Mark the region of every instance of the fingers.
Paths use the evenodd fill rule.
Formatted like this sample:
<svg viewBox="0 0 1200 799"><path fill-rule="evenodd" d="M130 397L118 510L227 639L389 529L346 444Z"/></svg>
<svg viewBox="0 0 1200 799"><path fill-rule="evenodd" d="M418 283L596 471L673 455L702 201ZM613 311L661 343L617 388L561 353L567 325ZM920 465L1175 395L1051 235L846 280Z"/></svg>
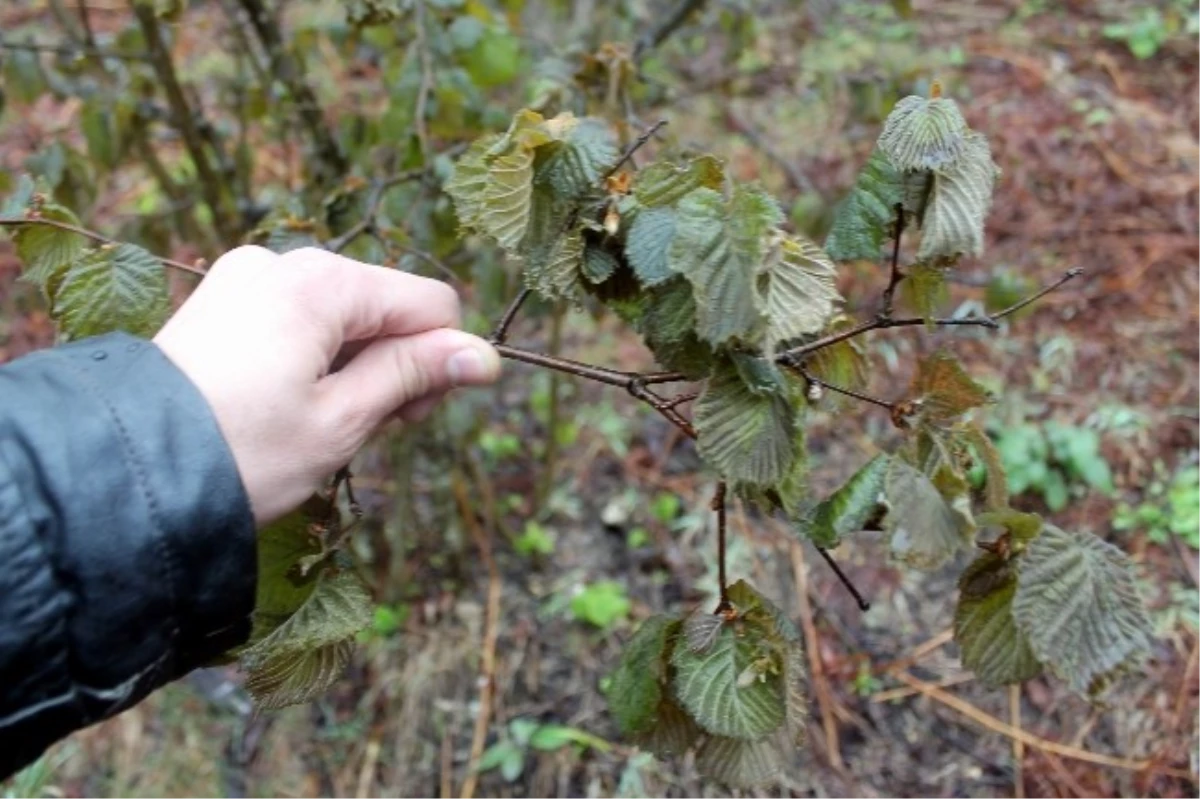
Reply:
<svg viewBox="0 0 1200 799"><path fill-rule="evenodd" d="M315 248L302 248L279 257L281 265L295 270L290 275L301 306L328 331L327 350L331 358L345 342L387 336L404 336L444 327L458 327L462 321L457 293L445 283L383 267L366 264Z"/></svg>
<svg viewBox="0 0 1200 799"><path fill-rule="evenodd" d="M500 371L499 357L489 344L475 336L453 329L437 329L398 338L383 338L371 343L339 371L324 378L318 386L323 395L323 405L331 415L333 428L352 439L363 439L384 419L398 410L403 418L427 413L432 407L425 407L421 402L457 386L485 385L495 381Z"/></svg>

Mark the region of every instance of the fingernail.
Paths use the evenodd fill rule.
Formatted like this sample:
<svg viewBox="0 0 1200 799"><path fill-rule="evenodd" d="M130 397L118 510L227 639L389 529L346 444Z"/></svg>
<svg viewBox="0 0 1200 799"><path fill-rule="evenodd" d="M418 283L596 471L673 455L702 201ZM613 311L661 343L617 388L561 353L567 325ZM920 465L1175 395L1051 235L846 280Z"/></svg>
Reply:
<svg viewBox="0 0 1200 799"><path fill-rule="evenodd" d="M448 376L453 384L460 385L484 381L488 376L486 367L480 353L474 349L468 348L455 353L449 360L447 366Z"/></svg>

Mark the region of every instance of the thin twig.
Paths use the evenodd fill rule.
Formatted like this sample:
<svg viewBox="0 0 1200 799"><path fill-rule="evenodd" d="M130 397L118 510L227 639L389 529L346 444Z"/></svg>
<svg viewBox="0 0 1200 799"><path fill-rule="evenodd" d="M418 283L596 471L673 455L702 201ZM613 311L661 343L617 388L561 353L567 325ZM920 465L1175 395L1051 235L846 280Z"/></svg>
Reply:
<svg viewBox="0 0 1200 799"><path fill-rule="evenodd" d="M464 479L460 473L456 472L452 484L457 503L464 521L476 543L488 574L488 588L478 684L480 694L464 781L460 795L464 799L472 799L478 779L478 766L486 741L495 689L495 657L500 615L501 583L498 570L492 554L490 529L485 531L476 518Z"/></svg>
<svg viewBox="0 0 1200 799"><path fill-rule="evenodd" d="M705 0L679 0L673 9L664 16L657 24L650 28L634 47L633 59L636 63L646 56L650 51L658 46L683 24L689 15L697 11L705 5Z"/></svg>
<svg viewBox="0 0 1200 799"><path fill-rule="evenodd" d="M339 253L360 236L374 230L378 222L377 218L388 190L401 183L422 178L427 173L425 168L404 171L375 182L371 186L366 202L366 209L362 218L342 234L326 242L323 247L332 252Z"/></svg>
<svg viewBox="0 0 1200 799"><path fill-rule="evenodd" d="M826 746L831 766L840 772L844 769L840 748L838 727L833 708L833 699L823 667L818 634L813 618L808 592L808 577L802 544L792 538L789 544L794 577L796 585L797 608L805 641L805 650L808 657L810 678L814 688L821 716Z"/></svg>
<svg viewBox="0 0 1200 799"><path fill-rule="evenodd" d="M896 404L882 400L860 392L830 384L812 375L802 364L789 362L784 366L801 374L808 383L846 396L884 408L891 412L895 412Z"/></svg>
<svg viewBox="0 0 1200 799"><path fill-rule="evenodd" d="M727 487L725 481L720 481L717 486L711 505L716 515L718 535L718 573L719 603L715 613L722 613L732 608L728 596L726 565L726 534L727 518L726 499Z"/></svg>
<svg viewBox="0 0 1200 799"><path fill-rule="evenodd" d="M672 409L678 406L692 401L698 398L701 392L689 392L687 393L681 394L667 400L664 405L664 408Z"/></svg>
<svg viewBox="0 0 1200 799"><path fill-rule="evenodd" d="M1012 742L1014 793L1015 799L1022 799L1026 796L1023 770L1025 750L1023 741L1018 737L1013 737ZM1014 684L1009 686L1009 712L1011 725L1018 731L1022 730L1020 696L1020 685Z"/></svg>
<svg viewBox="0 0 1200 799"><path fill-rule="evenodd" d="M87 55L96 57L120 60L150 62L151 58L148 53L113 51L93 46L81 45L66 45L32 42L18 42L7 40L0 40L0 49L34 52L41 52L67 56Z"/></svg>
<svg viewBox="0 0 1200 799"><path fill-rule="evenodd" d="M429 148L426 114L428 99L434 84L434 77L431 53L428 44L425 26L425 0L415 0L415 45L419 56L421 78L417 94L414 115L414 125L423 163L428 162Z"/></svg>
<svg viewBox="0 0 1200 799"><path fill-rule="evenodd" d="M514 320L521 307L531 294L531 289L523 288L508 306L489 339L494 344L503 344L506 340L509 328Z"/></svg>
<svg viewBox="0 0 1200 799"><path fill-rule="evenodd" d="M771 161L781 168L796 191L820 195L815 186L805 173L800 170L792 161L782 155L766 137L755 127L732 109L728 109L725 114L728 125L747 139L751 145L759 150Z"/></svg>
<svg viewBox="0 0 1200 799"><path fill-rule="evenodd" d="M924 694L977 722L988 729L1022 741L1026 745L1065 757L1101 765L1133 771L1153 770L1158 773L1182 779L1192 779L1191 772L1185 769L1157 767L1152 760L1135 760L1096 753L1048 740L1014 727L981 710L968 702L933 685L917 678L905 671L895 673L897 679Z"/></svg>
<svg viewBox="0 0 1200 799"><path fill-rule="evenodd" d="M40 218L24 219L0 218L0 227L29 225L38 224L52 227L82 236L101 244L110 245L116 245L120 243L103 235L84 228L54 220ZM202 276L206 273L205 269L198 265L188 264L161 256L153 256L166 266L179 270Z"/></svg>
<svg viewBox="0 0 1200 799"><path fill-rule="evenodd" d="M632 157L635 153L649 141L657 132L657 131L669 123L666 119L661 119L645 130L634 142L630 144L617 162L606 172L602 175L601 182L606 178L617 173Z"/></svg>
<svg viewBox="0 0 1200 799"><path fill-rule="evenodd" d="M896 319L877 318L778 354L776 361L783 364L814 352L874 330L930 324L938 326L977 326L997 329L999 320L1017 311L1060 287L1067 282L1084 273L1082 268L1073 268L1053 283L1008 308L996 313L985 316L972 316L960 318L948 318L928 320L919 317Z"/></svg>
<svg viewBox="0 0 1200 799"><path fill-rule="evenodd" d="M828 550L823 547L817 546L817 550L836 575L841 583L845 587L855 600L859 609L864 612L870 610L871 605L861 594L849 578L841 569Z"/></svg>

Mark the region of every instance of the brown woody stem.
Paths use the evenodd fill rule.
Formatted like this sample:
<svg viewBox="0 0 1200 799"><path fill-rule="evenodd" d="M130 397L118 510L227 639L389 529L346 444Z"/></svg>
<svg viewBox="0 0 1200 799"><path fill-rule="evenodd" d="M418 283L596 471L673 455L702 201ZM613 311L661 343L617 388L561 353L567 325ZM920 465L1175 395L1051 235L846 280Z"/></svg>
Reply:
<svg viewBox="0 0 1200 799"><path fill-rule="evenodd" d="M893 312L895 291L898 285L905 277L899 267L899 257L905 220L903 204L897 203L895 207L896 217L894 221L893 247L890 264L890 273L889 282L883 293L880 317L886 319L891 319Z"/></svg>
<svg viewBox="0 0 1200 799"><path fill-rule="evenodd" d="M11 227L38 224L55 228L79 235L101 244L114 245L120 243L98 233L73 225L53 220L37 218L25 219L0 218L0 227ZM202 267L185 263L164 257L155 255L154 257L166 266L183 271L202 276L207 273Z"/></svg>
<svg viewBox="0 0 1200 799"><path fill-rule="evenodd" d="M727 523L726 502L727 484L722 480L718 485L711 504L712 509L716 513L718 533L718 568L719 602L715 612L719 614L729 610L731 606L728 596L726 564L726 531Z"/></svg>
<svg viewBox="0 0 1200 799"><path fill-rule="evenodd" d="M865 612L870 609L871 605L860 593L840 567L825 548L819 546L815 547L822 557L834 572L842 584L854 598L860 610Z"/></svg>

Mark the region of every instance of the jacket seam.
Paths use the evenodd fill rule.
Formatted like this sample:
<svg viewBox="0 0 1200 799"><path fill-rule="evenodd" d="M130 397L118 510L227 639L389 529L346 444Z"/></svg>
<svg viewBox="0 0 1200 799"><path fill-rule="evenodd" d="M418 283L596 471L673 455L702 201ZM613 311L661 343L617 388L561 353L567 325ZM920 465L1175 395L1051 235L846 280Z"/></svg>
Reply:
<svg viewBox="0 0 1200 799"><path fill-rule="evenodd" d="M135 446L115 406L93 380L86 370L81 369L69 358L64 358L71 370L76 373L90 394L100 401L107 411L117 431L126 460L132 470L136 484L148 505L154 534L154 545L159 554L167 584L171 604L170 623L170 636L173 641L179 638L179 613L180 609L173 549L169 544L161 519L159 504L147 478L147 472L139 457Z"/></svg>

